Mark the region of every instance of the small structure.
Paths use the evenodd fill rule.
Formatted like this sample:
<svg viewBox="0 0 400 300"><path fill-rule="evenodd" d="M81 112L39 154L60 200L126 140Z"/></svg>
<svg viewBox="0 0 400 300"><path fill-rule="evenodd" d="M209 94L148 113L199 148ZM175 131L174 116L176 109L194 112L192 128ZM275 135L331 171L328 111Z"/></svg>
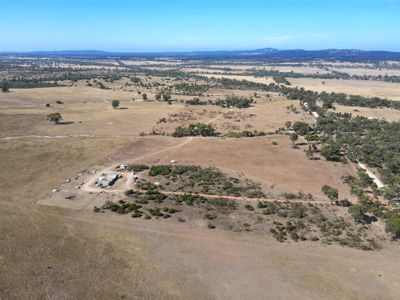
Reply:
<svg viewBox="0 0 400 300"><path fill-rule="evenodd" d="M316 119L319 118L319 114L316 112L312 112L312 114Z"/></svg>
<svg viewBox="0 0 400 300"><path fill-rule="evenodd" d="M103 188L106 188L111 186L120 178L118 174L113 172L108 172L99 177L98 181L97 181L96 185Z"/></svg>

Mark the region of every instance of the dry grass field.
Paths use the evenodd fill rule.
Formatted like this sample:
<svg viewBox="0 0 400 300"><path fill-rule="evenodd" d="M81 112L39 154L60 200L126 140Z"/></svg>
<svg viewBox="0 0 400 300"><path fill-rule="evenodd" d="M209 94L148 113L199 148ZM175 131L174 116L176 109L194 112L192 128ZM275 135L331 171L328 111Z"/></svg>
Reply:
<svg viewBox="0 0 400 300"><path fill-rule="evenodd" d="M174 284L167 281L165 276L161 276L162 271L148 263L147 252L143 243L133 236L128 236L123 233L124 229L115 230L114 226L107 226L79 216L67 210L52 209L34 204L55 184L72 173L78 172L87 165L92 164L124 144L120 139L106 138L104 139L71 139L46 141L42 140L24 140L0 142L1 151L3 158L1 164L1 215L0 230L2 238L0 244L0 288L3 299L76 298L87 298L110 299L135 294L139 298L159 297L164 298L175 298Z"/></svg>
<svg viewBox="0 0 400 300"><path fill-rule="evenodd" d="M390 122L398 122L400 119L400 111L392 109L386 108L379 108L375 109L362 107L351 107L339 105L335 105L335 110L336 112L347 113L351 113L353 117L354 116L363 116L369 118L382 118Z"/></svg>
<svg viewBox="0 0 400 300"><path fill-rule="evenodd" d="M211 230L202 214L189 207L188 222L159 218L145 219L109 213L95 213L93 209L109 200L118 201L123 197L130 177L124 177L114 187L120 193L105 189L99 192L89 185L97 173L127 163L191 165L217 168L229 176L246 178L269 190L269 202L285 193L310 193L315 199L298 200L311 208L312 200L324 210L349 219L347 208L332 206L320 188L326 184L337 187L340 197L356 201L342 177L356 174L357 169L354 163L330 162L324 159L311 160L306 157L307 144L301 136L295 149L286 132L276 130L286 127L286 122L302 121L312 125L317 121L300 107L299 101L290 101L277 94L250 90L231 90L212 86L200 97L202 101L222 99L227 95L254 97L254 101L248 109L226 108L215 105L187 105L180 100L193 99L195 95L172 94L173 102L155 101L155 93L175 82L194 83L194 79L137 75L143 83L130 86L127 77L109 81L100 79L109 89L87 86L87 80L63 81L66 86L26 89L13 87L9 93L0 93L0 264L0 299L7 299L335 299L397 299L400 292L398 242L392 241L385 235L383 222L379 221L367 226L376 237L381 248L375 251L364 251L336 244L325 244L318 240L296 241L289 239L279 243L272 235L270 229L258 219L253 220L259 231L243 230L239 232L220 227ZM399 84L369 81L290 79L293 85L313 89L383 97L400 100ZM176 127L199 122L211 125L222 135L215 137L190 137L174 138L170 136ZM347 112L368 117L383 117L390 121L398 121L400 116L396 111L388 109L373 109L335 105L337 112ZM178 60L123 60L126 66L158 66L166 69L187 64L194 70L211 70L204 66ZM226 219L233 224L242 224L253 213L243 208L246 200L238 201L242 214L227 215ZM245 131L266 131L266 136L234 138L226 138L227 133ZM214 75L221 77L265 83L275 82L270 78L257 78L252 76ZM54 112L60 112L64 121L57 125L46 120L46 115ZM80 183L87 183L94 191L74 187L76 181L65 182L81 173ZM72 191L78 195L76 200L67 199L63 196ZM111 100L120 100L120 109L111 108ZM236 63L232 67L242 71L251 67ZM305 67L298 72L316 72L317 68ZM150 101L143 101L139 91L148 94ZM118 61L101 61L118 67ZM215 62L214 67L230 67ZM291 66L281 66L280 70L290 70ZM80 63L70 65L79 69ZM166 135L152 135L153 131Z"/></svg>
<svg viewBox="0 0 400 300"><path fill-rule="evenodd" d="M98 215L91 212L55 208L34 204L52 187L97 161L107 161L106 157L125 142L120 139L109 138L85 140L39 141L22 140L1 142L1 151L5 157L2 161L1 188L2 192L1 231L3 238L0 243L1 263L1 290L4 298L85 298L108 299L112 298L207 299L251 299L263 297L267 294L279 298L301 297L310 299L364 298L373 299L378 298L395 299L399 289L396 246L388 244L383 250L376 252L366 252L335 246L327 247L315 244L278 243L268 237L185 227L181 224L160 223L108 215Z"/></svg>
<svg viewBox="0 0 400 300"><path fill-rule="evenodd" d="M177 160L182 164L188 164L208 166L213 166L236 173L244 173L260 181L274 184L279 187L298 192L310 193L318 197L325 199L321 191L321 186L325 184L332 184L338 186L343 197L350 197L348 187L339 180L343 175L354 173L354 169L351 165L335 164L323 161L311 161L307 159L301 149L293 149L287 137L277 136L270 136L247 139L228 139L198 138L188 141L172 140L177 147L159 154L148 156L137 161L141 163L167 163L171 160ZM128 161L137 157L141 157L141 153L151 153L154 144L172 143L169 137L154 137L137 140L126 146L113 157L114 163ZM150 149L146 151L140 151L138 156L135 155L135 149L142 149L142 147ZM273 140L278 145L272 145ZM148 142L152 146L147 146ZM184 145L179 146L180 142Z"/></svg>
<svg viewBox="0 0 400 300"><path fill-rule="evenodd" d="M345 80L327 79L299 78L287 78L293 86L302 87L309 90L313 90L319 92L325 91L326 92L340 92L352 95L360 95L366 97L375 97L373 96L395 100L400 100L400 83L395 83L376 81Z"/></svg>
<svg viewBox="0 0 400 300"><path fill-rule="evenodd" d="M268 78L263 77L259 77L243 75L228 75L210 74L206 74L205 77L225 78L237 80L245 80L253 82L266 84L275 83L275 82L272 78L266 77Z"/></svg>

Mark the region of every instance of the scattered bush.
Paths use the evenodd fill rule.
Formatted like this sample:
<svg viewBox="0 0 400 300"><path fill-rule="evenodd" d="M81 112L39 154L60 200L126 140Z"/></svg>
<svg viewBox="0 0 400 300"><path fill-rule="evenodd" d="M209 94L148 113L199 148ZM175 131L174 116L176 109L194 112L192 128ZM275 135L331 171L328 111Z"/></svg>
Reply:
<svg viewBox="0 0 400 300"><path fill-rule="evenodd" d="M128 165L127 169L128 171L137 172L141 172L150 168L147 165L143 164L134 164L132 165Z"/></svg>

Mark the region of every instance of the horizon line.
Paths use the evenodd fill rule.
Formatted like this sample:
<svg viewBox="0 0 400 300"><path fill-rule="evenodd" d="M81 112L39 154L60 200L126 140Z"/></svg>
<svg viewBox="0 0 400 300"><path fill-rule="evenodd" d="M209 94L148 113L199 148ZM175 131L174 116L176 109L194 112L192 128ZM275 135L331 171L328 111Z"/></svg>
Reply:
<svg viewBox="0 0 400 300"><path fill-rule="evenodd" d="M37 50L0 50L1 54L7 53L14 54L18 54L42 52L93 52L116 53L128 53L132 54L137 53L179 53L202 52L225 52L248 51L268 50L283 51L327 51L331 50L342 51L352 51L375 52L389 52L400 53L400 49L398 50L372 49L350 48L315 48L311 49L303 48L283 48L266 47L262 48L258 48L228 49L202 49L180 50L115 50L91 49L84 48L78 49L47 50L43 49Z"/></svg>

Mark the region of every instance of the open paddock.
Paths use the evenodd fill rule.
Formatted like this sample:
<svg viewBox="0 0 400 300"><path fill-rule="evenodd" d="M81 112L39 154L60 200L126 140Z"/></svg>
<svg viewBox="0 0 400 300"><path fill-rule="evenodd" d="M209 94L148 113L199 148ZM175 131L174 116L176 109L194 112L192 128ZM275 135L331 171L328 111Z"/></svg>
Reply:
<svg viewBox="0 0 400 300"><path fill-rule="evenodd" d="M320 92L324 91L329 93L334 92L340 92L352 95L360 95L366 97L379 97L394 100L400 100L400 83L394 83L378 81L343 80L331 79L322 79L300 78L287 78L292 85L293 86L302 87L308 90Z"/></svg>

